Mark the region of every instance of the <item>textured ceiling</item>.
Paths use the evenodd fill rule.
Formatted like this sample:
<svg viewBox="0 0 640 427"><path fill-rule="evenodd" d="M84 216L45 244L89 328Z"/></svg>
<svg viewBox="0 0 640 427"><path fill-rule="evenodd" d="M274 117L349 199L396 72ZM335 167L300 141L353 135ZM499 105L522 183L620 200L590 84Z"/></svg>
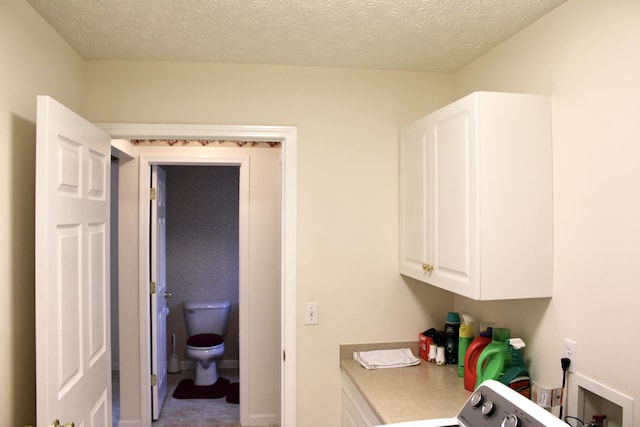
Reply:
<svg viewBox="0 0 640 427"><path fill-rule="evenodd" d="M84 59L148 60L301 65L445 72L452 72L496 46L566 0L27 0L32 5Z"/></svg>

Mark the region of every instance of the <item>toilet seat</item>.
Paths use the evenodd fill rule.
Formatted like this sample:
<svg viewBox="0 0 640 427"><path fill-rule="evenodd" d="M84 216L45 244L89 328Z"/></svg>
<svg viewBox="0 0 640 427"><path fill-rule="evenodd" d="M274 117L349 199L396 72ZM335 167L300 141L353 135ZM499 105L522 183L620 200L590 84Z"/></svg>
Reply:
<svg viewBox="0 0 640 427"><path fill-rule="evenodd" d="M198 386L208 386L213 384L219 379L215 360L221 358L224 353L224 340L222 336L210 333L204 334L198 334L188 338L186 349L187 355L196 362L196 371L194 384Z"/></svg>
<svg viewBox="0 0 640 427"><path fill-rule="evenodd" d="M204 334L198 334L188 338L187 342L187 346L194 348L214 348L224 344L224 338L220 335L209 333Z"/></svg>

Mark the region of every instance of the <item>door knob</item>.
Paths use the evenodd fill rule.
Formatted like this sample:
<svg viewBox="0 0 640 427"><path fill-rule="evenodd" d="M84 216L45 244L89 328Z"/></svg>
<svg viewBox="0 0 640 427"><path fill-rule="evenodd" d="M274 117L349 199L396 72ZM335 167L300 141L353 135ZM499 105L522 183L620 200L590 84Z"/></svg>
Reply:
<svg viewBox="0 0 640 427"><path fill-rule="evenodd" d="M164 292L164 296L165 298L169 298L173 296L173 293L171 292Z"/></svg>
<svg viewBox="0 0 640 427"><path fill-rule="evenodd" d="M431 272L435 269L434 268L432 265L424 263L422 266L423 271Z"/></svg>
<svg viewBox="0 0 640 427"><path fill-rule="evenodd" d="M63 425L61 425L58 419L54 419L51 423L50 427L75 427L75 426L74 422L70 422Z"/></svg>

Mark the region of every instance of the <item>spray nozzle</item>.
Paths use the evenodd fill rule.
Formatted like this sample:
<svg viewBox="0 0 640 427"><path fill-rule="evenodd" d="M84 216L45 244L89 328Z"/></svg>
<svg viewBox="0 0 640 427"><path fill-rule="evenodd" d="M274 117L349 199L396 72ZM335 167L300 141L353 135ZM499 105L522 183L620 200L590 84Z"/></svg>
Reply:
<svg viewBox="0 0 640 427"><path fill-rule="evenodd" d="M520 338L511 338L507 340L508 344L513 348L518 350L523 348L527 346L526 345L524 341Z"/></svg>
<svg viewBox="0 0 640 427"><path fill-rule="evenodd" d="M461 315L462 319L462 323L465 324L472 325L475 321L475 319L471 316L467 314L463 314Z"/></svg>

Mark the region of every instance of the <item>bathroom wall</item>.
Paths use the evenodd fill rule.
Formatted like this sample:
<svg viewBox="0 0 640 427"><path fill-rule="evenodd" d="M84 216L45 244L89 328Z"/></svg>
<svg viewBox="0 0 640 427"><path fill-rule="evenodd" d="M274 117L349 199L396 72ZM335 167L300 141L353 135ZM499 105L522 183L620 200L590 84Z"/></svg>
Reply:
<svg viewBox="0 0 640 427"><path fill-rule="evenodd" d="M172 332L176 334L176 352L182 361L190 360L185 351L187 335L183 312L183 302L189 300L226 299L231 302L230 317L225 342L224 360L235 361L239 360L239 346L238 342L239 322L238 274L239 254L238 238L239 166L164 166L167 173L167 289L174 294L167 301L170 312L167 319L167 331L170 349Z"/></svg>

